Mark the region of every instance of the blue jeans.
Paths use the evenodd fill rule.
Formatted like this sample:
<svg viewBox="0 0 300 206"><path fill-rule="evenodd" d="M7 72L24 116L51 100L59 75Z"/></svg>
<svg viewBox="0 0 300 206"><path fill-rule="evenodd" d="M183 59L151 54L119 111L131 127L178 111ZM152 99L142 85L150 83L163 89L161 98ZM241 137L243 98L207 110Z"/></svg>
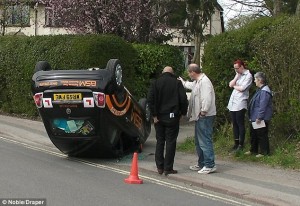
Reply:
<svg viewBox="0 0 300 206"><path fill-rule="evenodd" d="M196 149L198 156L198 166L202 167L205 166L209 168L211 168L215 166L215 157L214 153L212 136L213 132L213 125L215 117L216 116L206 116L204 117L200 117L195 123L195 143Z"/></svg>

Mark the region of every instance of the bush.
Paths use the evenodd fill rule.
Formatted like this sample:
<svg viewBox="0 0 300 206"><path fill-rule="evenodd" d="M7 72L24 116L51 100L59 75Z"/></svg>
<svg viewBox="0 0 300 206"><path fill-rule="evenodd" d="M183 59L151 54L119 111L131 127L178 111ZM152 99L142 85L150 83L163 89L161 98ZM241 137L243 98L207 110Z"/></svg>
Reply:
<svg viewBox="0 0 300 206"><path fill-rule="evenodd" d="M134 48L138 51L138 58L136 64L136 76L135 83L137 86L135 90L139 97L146 96L151 80L152 79L156 78L160 75L162 71L165 66L170 66L173 68L176 75L180 75L184 72L185 68L183 56L182 52L176 47L167 45L149 44L133 44Z"/></svg>
<svg viewBox="0 0 300 206"><path fill-rule="evenodd" d="M277 137L280 140L296 136L300 131L300 96L299 98L300 84L299 80L300 78L299 68L300 62L300 49L299 51L300 43L300 26L299 28L300 20L298 17L291 17L281 22L277 27L276 27L266 34L264 38L255 38L252 43L259 68L266 73L270 85L274 93L273 101L275 110L274 113L272 135Z"/></svg>

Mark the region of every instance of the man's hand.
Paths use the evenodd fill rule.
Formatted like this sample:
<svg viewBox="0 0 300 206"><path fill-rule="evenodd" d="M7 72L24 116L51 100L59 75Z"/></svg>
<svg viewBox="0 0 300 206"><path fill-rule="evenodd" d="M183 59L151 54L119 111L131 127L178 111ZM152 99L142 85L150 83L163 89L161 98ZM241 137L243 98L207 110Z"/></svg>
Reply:
<svg viewBox="0 0 300 206"><path fill-rule="evenodd" d="M160 122L159 121L157 117L153 117L153 119L154 123Z"/></svg>
<svg viewBox="0 0 300 206"><path fill-rule="evenodd" d="M179 76L177 79L181 81L184 86L184 84L185 82L182 77Z"/></svg>
<svg viewBox="0 0 300 206"><path fill-rule="evenodd" d="M201 117L205 117L207 113L208 112L201 111L198 116Z"/></svg>

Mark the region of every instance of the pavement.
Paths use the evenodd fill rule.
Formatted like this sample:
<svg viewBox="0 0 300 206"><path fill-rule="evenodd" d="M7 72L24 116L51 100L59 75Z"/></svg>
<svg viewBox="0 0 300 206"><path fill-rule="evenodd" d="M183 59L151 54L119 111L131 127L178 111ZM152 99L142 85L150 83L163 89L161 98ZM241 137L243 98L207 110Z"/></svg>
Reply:
<svg viewBox="0 0 300 206"><path fill-rule="evenodd" d="M138 162L138 167L140 172L151 172L158 176L171 179L220 193L243 199L250 202L262 205L289 206L300 206L300 171L275 168L258 163L248 162L242 162L231 160L223 160L217 156L215 161L218 170L214 173L208 174L198 174L197 171L190 171L188 166L196 164L197 160L196 154L188 154L180 152L176 152L174 167L175 170L178 170L178 174L171 174L167 176L158 174L156 169L154 157L155 147L155 131L153 127L150 136L145 144L143 151L140 155ZM182 142L188 137L194 136L194 123L181 123L178 139L178 143Z"/></svg>

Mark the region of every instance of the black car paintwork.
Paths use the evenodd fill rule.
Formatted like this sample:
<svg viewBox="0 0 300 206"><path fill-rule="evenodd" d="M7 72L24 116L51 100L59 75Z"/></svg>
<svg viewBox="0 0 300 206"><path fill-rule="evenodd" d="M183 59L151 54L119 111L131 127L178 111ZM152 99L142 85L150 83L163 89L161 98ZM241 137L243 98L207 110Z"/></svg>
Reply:
<svg viewBox="0 0 300 206"><path fill-rule="evenodd" d="M55 146L64 153L73 156L118 156L122 155L127 151L137 148L146 141L150 133L151 127L150 117L146 113L146 108L143 108L134 98L123 85L117 88L113 84L112 72L108 68L96 70L61 70L37 71L32 78L32 94L43 93L44 106L38 109L49 137ZM85 107L82 100L74 101L54 101L53 94L67 94L78 93L82 94L82 98L90 100L93 98L93 92L105 93L105 108L100 108L95 105L92 107ZM70 123L75 128L73 132L70 128L68 132L64 131L61 125L65 125ZM77 126L80 130L74 132ZM86 128L79 128L81 124ZM44 105L48 102L49 105Z"/></svg>

